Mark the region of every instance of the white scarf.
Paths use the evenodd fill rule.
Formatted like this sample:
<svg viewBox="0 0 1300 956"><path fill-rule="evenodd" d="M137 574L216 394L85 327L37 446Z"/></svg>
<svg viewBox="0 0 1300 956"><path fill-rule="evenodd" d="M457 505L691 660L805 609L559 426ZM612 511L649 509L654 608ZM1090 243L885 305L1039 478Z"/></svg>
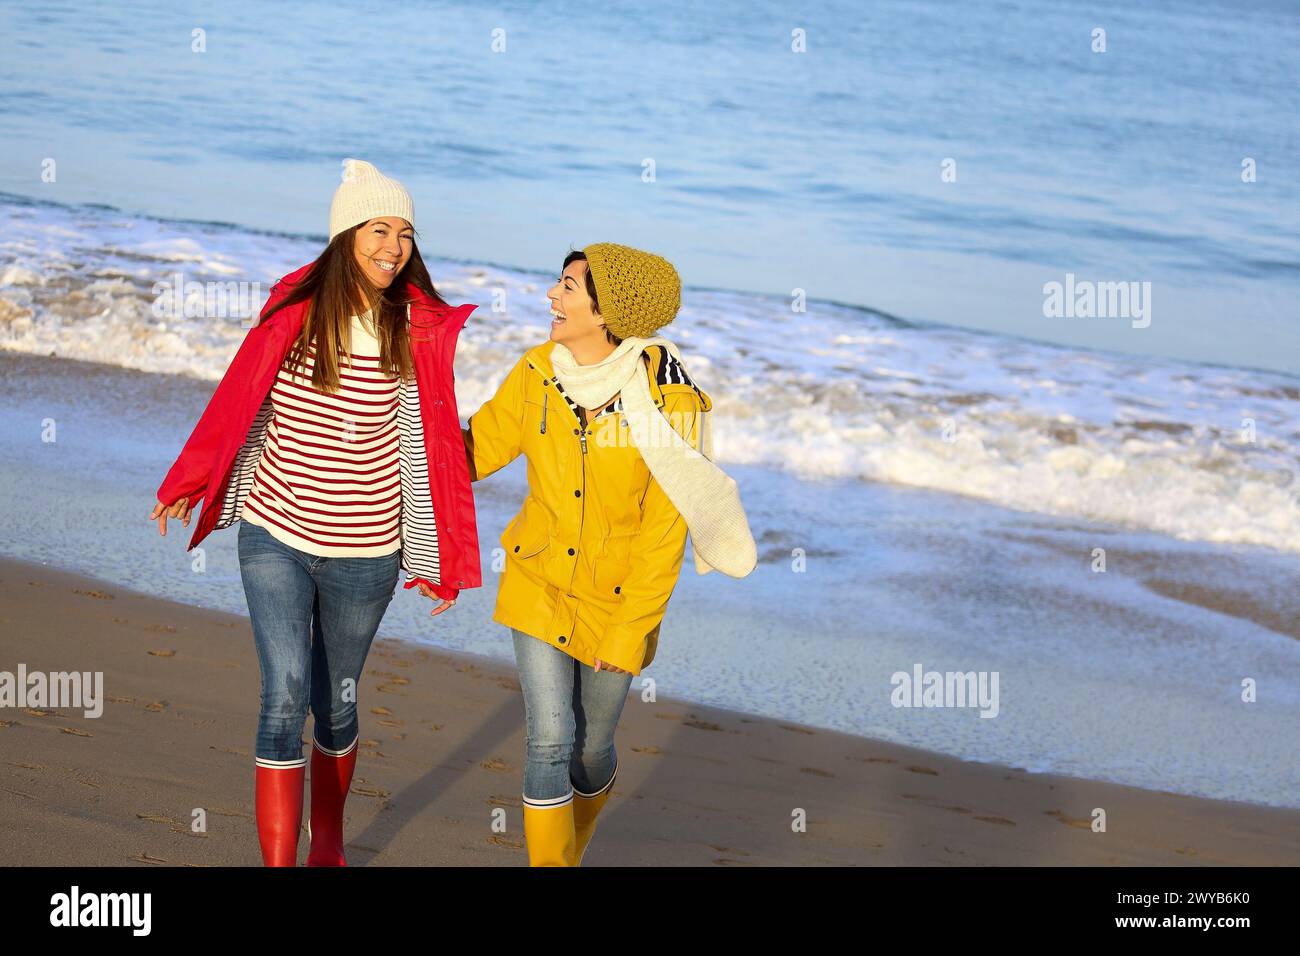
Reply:
<svg viewBox="0 0 1300 956"><path fill-rule="evenodd" d="M621 391L629 434L654 478L685 520L692 539L697 573L702 575L716 569L731 577L744 578L757 566L757 551L740 499L737 483L714 463L709 413L701 410L699 450L687 443L665 418L653 401L641 357L646 347L658 345L680 361L680 354L673 342L658 336L649 338L628 337L603 361L589 365L579 365L568 348L556 342L549 358L564 392L583 408L598 409L608 404L614 395Z"/></svg>

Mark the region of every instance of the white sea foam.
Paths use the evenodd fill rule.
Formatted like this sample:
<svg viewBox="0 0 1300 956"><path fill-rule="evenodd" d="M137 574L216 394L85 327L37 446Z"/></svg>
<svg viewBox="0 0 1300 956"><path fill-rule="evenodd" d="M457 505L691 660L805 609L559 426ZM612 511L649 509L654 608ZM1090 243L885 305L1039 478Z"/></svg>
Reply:
<svg viewBox="0 0 1300 956"><path fill-rule="evenodd" d="M681 344L688 370L715 400L715 448L719 459L790 471L809 482L845 477L941 490L1030 511L1087 518L1154 530L1187 539L1252 544L1300 553L1300 380L1279 374L1067 349L942 327L912 325L859 309L815 301L796 314L786 300L740 293L687 290L681 315L663 333ZM0 205L0 347L218 380L246 332L240 319L156 315L154 287L179 272L186 281L260 283L264 295L276 279L317 255L321 242L201 224L163 222L109 211L12 201ZM547 275L428 259L428 264L444 297L481 304L461 339L457 357L457 395L463 417L487 400L517 355L548 335Z"/></svg>

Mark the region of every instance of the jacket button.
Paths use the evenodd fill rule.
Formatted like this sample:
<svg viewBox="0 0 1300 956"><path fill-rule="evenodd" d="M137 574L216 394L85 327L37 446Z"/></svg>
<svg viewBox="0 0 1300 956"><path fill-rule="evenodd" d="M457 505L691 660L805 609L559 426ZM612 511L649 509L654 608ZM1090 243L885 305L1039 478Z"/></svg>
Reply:
<svg viewBox="0 0 1300 956"><path fill-rule="evenodd" d="M572 432L576 435L580 433L580 429L576 428Z"/></svg>
<svg viewBox="0 0 1300 956"><path fill-rule="evenodd" d="M576 553L574 549L573 548L569 548L567 553L571 556L575 554Z"/></svg>
<svg viewBox="0 0 1300 956"><path fill-rule="evenodd" d="M575 497L581 497L581 490L575 490L574 495L575 493Z"/></svg>
<svg viewBox="0 0 1300 956"><path fill-rule="evenodd" d="M558 642L562 644L566 642L567 638L563 635L559 635Z"/></svg>
<svg viewBox="0 0 1300 956"><path fill-rule="evenodd" d="M621 593L621 586L616 586L614 589L614 593L619 594L617 593Z"/></svg>
<svg viewBox="0 0 1300 956"><path fill-rule="evenodd" d="M517 553L520 549L520 546L516 545L513 550Z"/></svg>

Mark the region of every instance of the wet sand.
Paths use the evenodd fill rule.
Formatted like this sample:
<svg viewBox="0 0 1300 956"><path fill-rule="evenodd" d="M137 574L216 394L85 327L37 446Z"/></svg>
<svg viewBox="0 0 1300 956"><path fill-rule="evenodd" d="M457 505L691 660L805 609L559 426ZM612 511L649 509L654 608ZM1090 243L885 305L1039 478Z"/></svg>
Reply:
<svg viewBox="0 0 1300 956"><path fill-rule="evenodd" d="M616 736L621 770L585 865L742 866L801 865L1294 865L1300 861L1300 812L1140 789L959 760L920 750L663 698L648 703L632 695ZM0 863L7 865L259 865L253 805L253 746L258 700L257 664L247 618L165 601L40 565L0 558L0 671L103 671L105 700L100 718L86 718L79 709L0 708ZM519 795L524 741L522 704L513 668L483 658L445 653L383 637L382 627L361 685L362 748L347 809L347 850L351 865L526 865ZM1106 810L1106 833L1091 831L1093 808ZM506 832L493 832L493 809L505 808ZM200 807L206 814L206 833L193 833L191 822ZM802 810L807 832L791 826Z"/></svg>

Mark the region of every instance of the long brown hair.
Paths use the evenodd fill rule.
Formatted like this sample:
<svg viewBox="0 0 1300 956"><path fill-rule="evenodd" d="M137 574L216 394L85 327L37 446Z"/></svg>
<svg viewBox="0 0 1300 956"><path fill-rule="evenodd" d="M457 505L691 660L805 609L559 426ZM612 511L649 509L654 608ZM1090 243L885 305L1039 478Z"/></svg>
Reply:
<svg viewBox="0 0 1300 956"><path fill-rule="evenodd" d="M351 317L371 311L374 316L382 369L405 380L413 374L406 306L412 301L411 286L423 292L439 304L445 302L435 288L414 240L409 261L387 289L378 289L363 272L354 255L355 233L365 222L338 233L289 294L266 313L263 322L280 309L306 301L310 302L302 328L286 359L291 369L306 368L307 347L314 342L316 350L311 385L320 392L331 393L339 390L339 355L345 343L350 344Z"/></svg>

